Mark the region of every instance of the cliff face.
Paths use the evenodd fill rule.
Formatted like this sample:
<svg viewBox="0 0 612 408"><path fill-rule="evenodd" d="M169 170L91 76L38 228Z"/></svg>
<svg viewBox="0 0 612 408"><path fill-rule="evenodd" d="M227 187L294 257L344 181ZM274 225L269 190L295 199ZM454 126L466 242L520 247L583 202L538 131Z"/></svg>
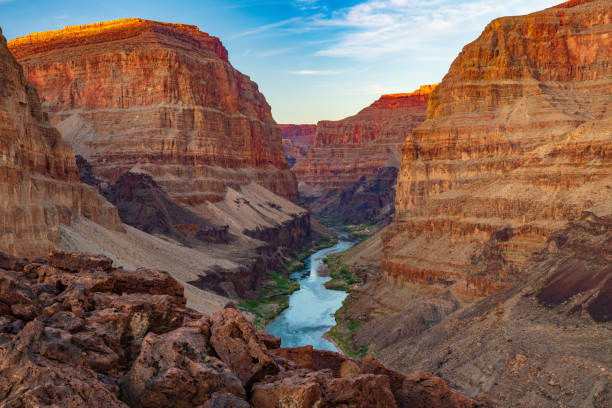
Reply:
<svg viewBox="0 0 612 408"><path fill-rule="evenodd" d="M285 156L291 169L296 163L304 158L313 142L316 131L316 125L312 125L308 124L304 125L284 124L280 125L283 144L283 148L285 152Z"/></svg>
<svg viewBox="0 0 612 408"><path fill-rule="evenodd" d="M50 126L42 110L34 87L28 83L19 64L8 50L6 42L0 30L0 194L2 201L0 208L0 250L16 255L45 256L60 240L59 224L70 224L76 216L84 216L111 229L122 230L115 208L98 195L96 190L80 183L74 154L69 144L63 141L58 131Z"/></svg>
<svg viewBox="0 0 612 408"><path fill-rule="evenodd" d="M197 27L132 19L126 19L31 35L11 41L8 46L23 66L27 77L35 86L42 98L44 110L76 151L92 164L96 177L115 182L124 172L133 171L148 173L176 202L194 207L207 202L221 201L228 187L236 188L254 181L282 196L294 201L297 197L295 178L288 170L282 151L280 130L272 118L269 106L255 83L232 67L228 61L227 52L218 39L199 31Z"/></svg>
<svg viewBox="0 0 612 408"><path fill-rule="evenodd" d="M477 295L491 294L511 285L519 279L518 271L533 251L541 249L551 233L588 210L600 215L612 213L612 116L608 108L612 102L612 67L609 63L612 49L612 10L608 1L595 0L587 2L570 2L558 7L524 16L501 18L490 23L478 39L464 48L441 83L430 97L426 121L405 140L397 188L394 222L384 235L383 274L393 282L443 283Z"/></svg>
<svg viewBox="0 0 612 408"><path fill-rule="evenodd" d="M428 97L435 86L424 86L412 93L404 94L384 95L370 106L364 109L356 115L339 121L319 121L313 143L305 158L297 163L292 169L298 179L301 199L310 205L313 211L327 215L342 210L342 201L340 197L343 190L355 190L354 183L377 182L372 177L377 169L399 167L401 145L412 130L424 120ZM391 201L383 203L382 207L388 205L392 208L394 195L391 195Z"/></svg>

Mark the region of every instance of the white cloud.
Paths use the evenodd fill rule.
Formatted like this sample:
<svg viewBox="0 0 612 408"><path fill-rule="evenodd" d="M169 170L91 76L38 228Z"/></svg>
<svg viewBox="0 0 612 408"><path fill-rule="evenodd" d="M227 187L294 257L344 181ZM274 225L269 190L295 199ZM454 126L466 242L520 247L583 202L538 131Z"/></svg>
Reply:
<svg viewBox="0 0 612 408"><path fill-rule="evenodd" d="M260 26L254 29L234 35L233 38L239 38L261 33L267 31L277 28L289 25L303 19L299 17L294 17L289 19L283 20L278 22Z"/></svg>
<svg viewBox="0 0 612 408"><path fill-rule="evenodd" d="M292 74L299 75L337 75L342 73L338 71L324 70L308 70L304 69L306 70L293 71L289 72Z"/></svg>
<svg viewBox="0 0 612 408"><path fill-rule="evenodd" d="M321 50L316 54L322 56L349 57L362 59L381 56L387 54L423 48L428 44L443 43L445 37L452 38L466 33L473 35L476 28L479 33L489 21L500 16L523 14L540 10L556 4L561 0L508 0L502 1L466 0L462 1L452 0L368 0L350 8L340 11L328 18L318 19L314 23L322 26L347 28L348 32L340 36L335 44Z"/></svg>

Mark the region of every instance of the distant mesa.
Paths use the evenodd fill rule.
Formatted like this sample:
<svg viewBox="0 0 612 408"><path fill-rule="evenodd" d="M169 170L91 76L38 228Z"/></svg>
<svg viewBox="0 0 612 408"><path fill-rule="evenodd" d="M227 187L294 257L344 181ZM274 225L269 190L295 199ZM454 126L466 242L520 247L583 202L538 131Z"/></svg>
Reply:
<svg viewBox="0 0 612 408"><path fill-rule="evenodd" d="M413 92L384 95L372 104L355 115L339 121L322 121L317 124L316 133L306 156L298 160L292 170L297 175L301 200L308 205L314 212L326 217L349 223L377 222L388 219L393 212L397 171L399 167L402 145L412 130L424 120L430 93L435 89L436 85L426 85Z"/></svg>

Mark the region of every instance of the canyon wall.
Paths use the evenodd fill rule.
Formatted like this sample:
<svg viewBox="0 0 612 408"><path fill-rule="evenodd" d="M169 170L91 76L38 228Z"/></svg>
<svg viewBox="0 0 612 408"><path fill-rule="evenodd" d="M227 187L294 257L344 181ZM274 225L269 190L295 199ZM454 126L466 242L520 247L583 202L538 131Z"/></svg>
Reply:
<svg viewBox="0 0 612 408"><path fill-rule="evenodd" d="M280 129L272 118L270 107L254 82L231 66L226 50L218 39L200 31L197 27L135 19L125 19L35 34L13 40L9 44L10 49L23 66L27 79L34 84L41 97L43 108L76 152L92 164L95 177L113 182L128 171L147 173L178 203L195 208L205 203L222 201L227 187L238 189L243 185L255 182L290 200L297 199L296 179L289 171L283 155Z"/></svg>
<svg viewBox="0 0 612 408"><path fill-rule="evenodd" d="M296 163L304 158L313 142L317 126L313 124L304 124L300 125L288 124L280 124L283 146L289 167L292 168Z"/></svg>
<svg viewBox="0 0 612 408"><path fill-rule="evenodd" d="M368 212L374 208L374 215L369 220L376 219L381 213L389 216L393 208L395 174L391 183L380 183L375 172L380 172L384 175L383 180L388 179L387 174L396 170L379 170L387 168L395 169L399 167L401 146L412 130L424 120L428 98L435 85L427 85L412 93L384 95L378 100L355 115L339 121L322 121L317 124L317 130L312 145L305 158L299 161L292 170L298 178L300 197L314 212L334 217L343 212L342 208L352 201L362 201L362 205L356 207L356 211ZM363 191L365 195L364 200L354 193ZM373 202L374 196L382 197L379 201ZM346 222L362 222L359 220L342 220ZM378 186L373 189L363 188L372 185ZM381 189L386 192L380 194Z"/></svg>
<svg viewBox="0 0 612 408"><path fill-rule="evenodd" d="M8 50L6 41L0 32L0 195L0 250L15 255L44 256L60 242L60 224L70 225L76 217L83 216L110 229L121 231L122 227L116 209L92 188L80 183L75 157L71 146L63 141L58 131L49 124L40 104L36 91L27 81L21 67Z"/></svg>
<svg viewBox="0 0 612 408"><path fill-rule="evenodd" d="M441 83L430 96L426 121L405 139L398 179L394 221L384 235L383 274L392 282L437 283L479 296L492 294L522 279L518 270L529 263L529 254L542 248L552 233L587 210L601 216L612 212L612 115L608 107L612 104L612 9L608 0L565 2L562 6L523 16L499 18L490 23L478 39L464 48Z"/></svg>
<svg viewBox="0 0 612 408"><path fill-rule="evenodd" d="M23 65L25 78L33 83L32 94L39 93L43 103L38 113L47 115L79 157L79 170L74 163L74 154L67 143L62 144L70 153L72 179L96 186L117 208L122 221L139 230L125 226L125 233L116 233L82 220L53 232L59 248L75 252L100 253L110 257L119 265L132 268L144 267L167 270L183 283L198 282L212 273L225 289L215 297L206 291L206 285L187 286L190 306L207 311L214 310L228 301L224 294L236 298L247 297L265 281L269 270L280 270L287 257L310 239L310 214L297 205L297 185L295 177L289 170L283 154L280 129L272 118L269 106L255 83L232 67L225 49L219 40L200 31L197 27L135 19L126 19L30 35L10 41L9 48Z"/></svg>

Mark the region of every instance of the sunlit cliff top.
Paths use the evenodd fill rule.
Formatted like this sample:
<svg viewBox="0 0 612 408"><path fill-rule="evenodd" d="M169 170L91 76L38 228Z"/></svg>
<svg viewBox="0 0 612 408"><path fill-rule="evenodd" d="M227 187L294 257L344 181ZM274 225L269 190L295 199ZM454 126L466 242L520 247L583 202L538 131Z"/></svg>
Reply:
<svg viewBox="0 0 612 408"><path fill-rule="evenodd" d="M427 95L431 94L438 84L431 85L422 85L419 89L414 91L410 93L406 93L386 94L382 95L381 98L386 98L390 99L399 98L404 98L412 96L420 96Z"/></svg>
<svg viewBox="0 0 612 408"><path fill-rule="evenodd" d="M8 46L14 54L33 54L48 51L47 44L53 49L72 47L78 47L86 45L130 38L151 31L192 43L197 44L202 48L214 50L222 59L227 59L227 52L221 43L219 39L199 30L198 26L153 21L136 18L129 18L84 25L69 26L60 30L32 33L26 36L17 38L8 42Z"/></svg>

